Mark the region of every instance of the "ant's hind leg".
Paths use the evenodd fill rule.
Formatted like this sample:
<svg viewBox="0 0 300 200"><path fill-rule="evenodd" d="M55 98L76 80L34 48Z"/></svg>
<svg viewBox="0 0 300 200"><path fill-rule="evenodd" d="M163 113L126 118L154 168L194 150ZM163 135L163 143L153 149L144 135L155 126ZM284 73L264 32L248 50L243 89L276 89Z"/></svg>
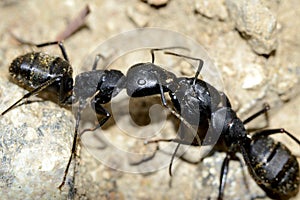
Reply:
<svg viewBox="0 0 300 200"><path fill-rule="evenodd" d="M191 145L191 141L187 141L180 139L174 138L172 139L160 139L145 141L145 145L149 144L150 143L168 142L172 142L177 143L177 145L175 149L173 154L172 155L171 160L169 166L169 175L172 176L172 168L173 162L177 153L178 150L181 144L187 145ZM184 160L188 162L188 163L192 163L191 162L184 159L184 158L181 160ZM180 155L179 157L181 157Z"/></svg>
<svg viewBox="0 0 300 200"><path fill-rule="evenodd" d="M11 32L12 37L21 44L24 45L34 46L38 48L45 47L45 46L58 45L60 49L64 59L69 62L68 56L67 55L66 50L64 46L62 41L55 41L42 43L38 44L28 41L22 39L18 37L12 33Z"/></svg>
<svg viewBox="0 0 300 200"><path fill-rule="evenodd" d="M284 129L282 128L278 128L280 129L271 129L263 130L254 134L252 137L252 139L254 139L264 136L268 136L273 134L282 133L283 133L287 135L292 139L299 145L300 145L300 141L294 136L290 133Z"/></svg>
<svg viewBox="0 0 300 200"><path fill-rule="evenodd" d="M4 111L0 114L2 115L6 114L9 111L17 106L21 101L30 97L34 95L35 95L41 91L45 89L52 84L57 81L61 80L62 76L58 76L56 77L55 77L45 82L38 87L24 95L24 96L17 101Z"/></svg>
<svg viewBox="0 0 300 200"><path fill-rule="evenodd" d="M227 153L226 156L223 161L221 169L220 179L220 183L218 193L218 200L222 200L223 199L226 182L229 169L229 164L230 160L234 160L239 161L241 169L242 169L244 183L248 191L249 191L249 189L248 185L246 181L246 177L243 168L243 164L240 158L236 157L236 156L229 153Z"/></svg>
<svg viewBox="0 0 300 200"><path fill-rule="evenodd" d="M263 114L267 114L267 111L271 109L270 108L269 104L265 103L263 106L263 108L249 117L245 120L244 119L243 124L247 124L248 123L259 116ZM267 119L267 116L266 117Z"/></svg>

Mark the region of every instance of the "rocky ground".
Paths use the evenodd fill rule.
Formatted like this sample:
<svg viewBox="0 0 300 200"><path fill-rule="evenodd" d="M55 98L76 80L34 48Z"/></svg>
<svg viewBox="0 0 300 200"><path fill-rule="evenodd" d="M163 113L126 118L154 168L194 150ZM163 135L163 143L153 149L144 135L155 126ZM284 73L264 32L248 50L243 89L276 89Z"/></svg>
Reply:
<svg viewBox="0 0 300 200"><path fill-rule="evenodd" d="M23 39L38 43L54 40L58 35L86 4L89 4L91 11L83 28L64 42L75 74L91 69L87 63L92 63L95 52L114 57L138 43L137 38L124 40L116 46L123 50L117 53L103 45L110 37L136 28L155 27L175 31L197 42L206 51L198 51L196 55L208 63L209 57L213 63L207 71L218 71L218 77L202 77L210 83L218 82L218 88L228 94L233 107L242 119L259 109L264 102L268 102L272 107L269 116L269 127L276 128L283 127L300 139L299 127L300 119L299 95L300 65L299 27L300 8L297 0L279 1L252 0L248 1L220 0L162 0L98 1L94 0L86 1L73 0L44 2L35 0L28 1L5 0L0 2L0 35L1 39L0 52L0 111L5 109L27 92L9 79L8 66L16 56L38 49L31 47L18 45L9 33L12 32ZM0 175L1 199L67 199L199 199L216 198L218 190L220 170L225 153L217 153L198 165L176 160L173 166L173 177L169 177L167 168L171 155L159 151L153 160L141 165L131 165L134 161L127 152L141 152L155 148L154 145L144 146L141 140L133 140L132 133L151 134L155 131L164 133L171 137L175 135L174 118L165 115L160 107L152 107L149 114L156 114L151 123L140 132L130 126L130 114L123 113L125 99L116 103L112 110L122 117L109 121L102 131L84 134L80 157L75 172L75 190L70 190L73 182L68 182L61 193L57 188L61 181L71 146L74 121L72 109L59 107L55 101L44 101L39 98L32 98L33 102L16 108L1 118L0 147L1 164ZM264 194L249 175L246 167L242 170L238 162L231 162L225 193L225 199L250 199L254 196ZM146 116L151 102L159 103L159 98L131 100L129 108L134 107L136 111L130 111L135 123L144 125L150 122ZM166 44L176 46L184 45L178 41L181 36L167 32L143 38L143 42L150 41L150 45ZM134 55L125 60L118 60L109 67L121 69L124 73L129 66L141 61L138 55ZM179 75L193 76L195 69L178 58L174 70ZM275 138L286 143L295 155L300 155L299 147L283 135ZM188 148L187 157L196 160L199 156L199 147ZM267 125L262 117L248 124L252 129ZM48 47L41 50L56 55L60 55L58 47ZM175 146L161 144L170 153ZM245 185L242 172L245 172L248 189ZM114 45L109 40L107 44ZM158 171L149 172L154 169Z"/></svg>

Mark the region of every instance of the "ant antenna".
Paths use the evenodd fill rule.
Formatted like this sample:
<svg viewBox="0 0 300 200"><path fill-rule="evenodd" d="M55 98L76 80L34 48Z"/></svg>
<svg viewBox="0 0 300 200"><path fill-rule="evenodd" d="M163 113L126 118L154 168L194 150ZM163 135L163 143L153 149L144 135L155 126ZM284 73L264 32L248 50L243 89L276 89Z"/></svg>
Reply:
<svg viewBox="0 0 300 200"><path fill-rule="evenodd" d="M161 51L173 49L182 49L188 51L189 51L191 50L185 47L179 46L175 46L173 47L169 47L159 48L151 49L150 53L151 51L151 58L152 58L151 62L154 63L155 58L154 56L154 52L157 51Z"/></svg>
<svg viewBox="0 0 300 200"><path fill-rule="evenodd" d="M195 85L199 75L202 69L204 62L202 59L192 57L180 54L178 54L173 52L165 51L167 52L163 52L166 54L176 56L185 58L193 60L199 61L198 68L194 77L193 85Z"/></svg>

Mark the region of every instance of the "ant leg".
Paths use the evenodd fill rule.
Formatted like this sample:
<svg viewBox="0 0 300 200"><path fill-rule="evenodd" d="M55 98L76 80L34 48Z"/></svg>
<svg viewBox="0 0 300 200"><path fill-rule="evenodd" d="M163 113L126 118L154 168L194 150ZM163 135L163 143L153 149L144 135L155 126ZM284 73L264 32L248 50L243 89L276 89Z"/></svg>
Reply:
<svg viewBox="0 0 300 200"><path fill-rule="evenodd" d="M28 41L26 41L18 37L14 34L11 31L10 33L12 37L20 43L24 45L29 45L38 47L42 47L51 45L55 45L58 44L66 61L70 61L69 60L64 47L61 41L68 38L77 31L79 30L79 28L83 26L85 22L86 16L90 13L90 9L88 5L86 5L84 9L80 11L80 12L77 17L72 20L67 27L61 34L59 34L57 38L58 38L57 41L44 43L40 44L36 44Z"/></svg>
<svg viewBox="0 0 300 200"><path fill-rule="evenodd" d="M243 121L243 124L246 124L254 119L259 116L263 114L266 114L269 109L270 111L270 107L269 104L265 103L263 106L263 107L264 108L259 111L255 113L249 117L247 119Z"/></svg>
<svg viewBox="0 0 300 200"><path fill-rule="evenodd" d="M162 104L164 107L168 108L168 107L165 96L164 97L164 92L162 84L160 80L159 74L156 72L154 72L155 75L157 79L160 91L160 93Z"/></svg>
<svg viewBox="0 0 300 200"><path fill-rule="evenodd" d="M172 176L172 167L174 159L180 146L180 143L178 143L173 154L172 155L171 160L169 166L169 175Z"/></svg>
<svg viewBox="0 0 300 200"><path fill-rule="evenodd" d="M151 143L168 142L173 142L178 143L174 152L172 155L171 160L169 166L169 175L172 176L172 167L174 159L179 148L180 144L190 145L191 143L190 141L186 141L178 139L159 139L155 140L145 141L145 145Z"/></svg>
<svg viewBox="0 0 300 200"><path fill-rule="evenodd" d="M187 141L179 139L173 138L175 139L163 139L149 140L149 141L147 140L143 143L146 145L152 143L167 142L172 142L181 144L186 145L191 145L191 141Z"/></svg>
<svg viewBox="0 0 300 200"><path fill-rule="evenodd" d="M201 140L198 135L196 130L178 113L172 109L172 108L167 105L166 100L161 82L160 81L159 75L156 73L155 74L156 76L158 81L160 90L162 103L164 107L165 107L175 116L182 122L183 122L185 126L186 126L191 130L197 141L199 145L202 143ZM182 140L174 139L166 140L162 139L160 140L156 140L156 142L163 141L169 141L177 142L178 144L173 154L172 155L169 167L169 173L171 177L172 175L172 165L177 152L180 146L180 144L185 144L189 145L192 143Z"/></svg>
<svg viewBox="0 0 300 200"><path fill-rule="evenodd" d="M78 133L80 118L81 120L81 113L83 109L85 106L85 102L81 102L80 101L79 106L77 113L75 129L73 138L73 142L71 152L71 156L70 156L66 167L64 172L64 176L62 181L60 185L58 187L59 191L64 186L69 169L71 162L73 158L76 159L76 155L77 145L79 141Z"/></svg>
<svg viewBox="0 0 300 200"><path fill-rule="evenodd" d="M191 141L187 141L179 139L175 139L177 138L173 139L161 139L146 141L144 142L145 144L146 145L150 143L168 142L171 142L178 143L174 152L172 155L171 160L169 166L169 175L172 176L172 168L173 162L180 145L182 144L187 145L191 145ZM192 162L188 161L186 162L190 163ZM183 160L185 160L184 157ZM195 164L194 162L193 164Z"/></svg>
<svg viewBox="0 0 300 200"><path fill-rule="evenodd" d="M166 108L176 117L182 122L183 122L185 126L186 126L191 130L195 137L198 143L200 144L202 143L198 135L197 136L197 131L185 120L182 116L170 107L167 104L166 98L165 98L162 84L161 84L159 75L155 72L155 75L157 79L160 90L161 99L162 103L162 105Z"/></svg>
<svg viewBox="0 0 300 200"><path fill-rule="evenodd" d="M193 85L195 85L196 81L197 80L200 73L202 69L204 62L202 59L198 58L196 58L184 55L171 52L166 51L165 54L176 56L181 57L188 59L195 60L195 61L199 61L198 67L196 73L194 77L194 80Z"/></svg>
<svg viewBox="0 0 300 200"><path fill-rule="evenodd" d="M243 178L244 183L248 192L250 191L249 188L248 184L246 180L246 175L244 169L243 171L244 167L243 163L239 157L235 156L234 160L235 160L239 161L241 170L242 170Z"/></svg>
<svg viewBox="0 0 300 200"><path fill-rule="evenodd" d="M154 52L157 51L161 51L173 49L181 49L189 51L189 49L185 47L179 46L173 46L175 47L171 47L159 48L151 49L150 53L151 51L151 58L152 58L151 62L154 63L155 57L154 56Z"/></svg>
<svg viewBox="0 0 300 200"><path fill-rule="evenodd" d="M243 164L239 157L235 156L234 157L230 154L227 154L222 164L221 171L220 182L219 189L218 200L222 200L223 199L224 191L226 183L227 176L229 168L229 161L231 160L235 160L239 161L241 169L242 169L243 178L244 182L245 185L247 190L249 191L249 189L248 185L246 181L246 177L243 168Z"/></svg>
<svg viewBox="0 0 300 200"><path fill-rule="evenodd" d="M94 131L102 126L103 126L110 117L111 115L104 107L97 103L97 102L95 99L91 101L92 106L94 110L96 113L96 114L104 116L104 118L100 120L100 121L95 127L91 128L84 129L79 135L81 137L83 134L84 133L88 131Z"/></svg>
<svg viewBox="0 0 300 200"><path fill-rule="evenodd" d="M192 132L197 140L198 143L201 144L201 141L196 131L182 116L167 105L166 98L165 98L162 84L161 84L159 75L156 73L155 72L156 78L157 78L160 90L161 98L163 106L165 107L175 116L189 128ZM187 142L183 140L171 139L173 142L178 141L178 145L177 145L175 150L173 154L172 155L169 167L169 173L171 177L172 175L172 165L177 152L179 148L181 143L183 142L189 145L191 144L191 142ZM154 61L154 55L153 51L155 51L155 49L150 50L153 57L152 56L152 61ZM164 140L159 140L162 141Z"/></svg>
<svg viewBox="0 0 300 200"><path fill-rule="evenodd" d="M60 81L62 78L61 74L60 76L57 76L45 82L38 87L24 95L24 96L17 101L4 111L0 114L2 115L6 114L9 111L15 107L23 100L29 98L31 96L35 95L41 91L45 89L50 85L57 81Z"/></svg>
<svg viewBox="0 0 300 200"><path fill-rule="evenodd" d="M292 139L298 144L300 145L300 141L294 136L290 133L284 129L282 128L278 128L280 129L271 129L263 130L254 134L252 137L252 139L258 138L262 136L267 136L278 133L283 133L287 135Z"/></svg>
<svg viewBox="0 0 300 200"><path fill-rule="evenodd" d="M69 60L64 46L62 41L45 42L45 43L38 44L28 41L22 39L18 37L12 33L11 32L12 37L16 40L23 45L25 45L36 46L37 48L46 47L44 46L58 45L62 53L64 59L69 62Z"/></svg>
<svg viewBox="0 0 300 200"><path fill-rule="evenodd" d="M220 182L218 193L218 198L216 199L220 200L224 199L223 198L225 186L228 172L229 162L231 159L231 155L229 154L227 154L223 161L221 169Z"/></svg>
<svg viewBox="0 0 300 200"><path fill-rule="evenodd" d="M35 46L39 48L42 47L53 45L58 45L60 49L64 59L69 62L68 56L67 55L66 50L64 46L62 41L55 41L53 42L48 42L40 44L36 44Z"/></svg>

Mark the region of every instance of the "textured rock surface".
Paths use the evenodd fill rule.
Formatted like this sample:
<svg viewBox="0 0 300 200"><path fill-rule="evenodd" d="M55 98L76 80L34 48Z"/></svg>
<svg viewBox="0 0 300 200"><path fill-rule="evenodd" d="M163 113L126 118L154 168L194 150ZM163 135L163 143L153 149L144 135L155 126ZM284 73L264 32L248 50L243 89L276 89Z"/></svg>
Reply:
<svg viewBox="0 0 300 200"><path fill-rule="evenodd" d="M1 151L0 155L1 163L1 180L0 184L1 190L1 199L30 199L34 198L45 199L63 199L67 197L69 188L68 183L65 189L61 193L57 188L61 183L68 156L69 158L73 131L73 117L70 112L57 106L53 103L49 102L42 102L38 101L25 106L21 106L1 117L0 122L1 133L0 134L0 141ZM1 102L1 109L9 106L12 102L17 100L9 95L5 95L13 92L16 98L21 97L25 91L16 85L6 81L2 75L0 80ZM69 174L72 176L72 169Z"/></svg>
<svg viewBox="0 0 300 200"><path fill-rule="evenodd" d="M198 1L195 1L195 10L202 15L208 18L216 18L220 20L226 20L228 16L227 8L226 8L224 0L202 0Z"/></svg>
<svg viewBox="0 0 300 200"><path fill-rule="evenodd" d="M251 1L245 0L241 1L227 0L226 3L228 9L231 17L234 22L237 29L247 40L249 44L256 53L261 54L269 54L277 48L276 22L276 18L272 12L265 6L264 6L260 0L249 0Z"/></svg>

